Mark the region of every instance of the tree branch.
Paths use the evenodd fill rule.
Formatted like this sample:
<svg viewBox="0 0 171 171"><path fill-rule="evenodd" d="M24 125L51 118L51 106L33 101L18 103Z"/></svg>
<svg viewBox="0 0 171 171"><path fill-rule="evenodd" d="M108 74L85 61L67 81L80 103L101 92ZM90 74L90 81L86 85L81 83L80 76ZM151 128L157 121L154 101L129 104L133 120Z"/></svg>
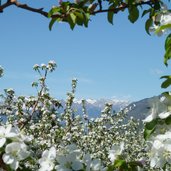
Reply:
<svg viewBox="0 0 171 171"><path fill-rule="evenodd" d="M19 2L16 0L8 0L8 1L0 6L0 12L3 12L4 9L12 5L14 5L18 7L19 8L20 8L33 12L40 14L46 17L48 17L48 12L47 12L43 10L45 8L35 8L31 7L26 4L23 4ZM102 13L112 11L115 13L119 13L117 12L127 9L125 8L129 8L129 4L123 3L120 7L111 9L103 9L105 10L100 9L96 11L91 12L90 14L93 15L100 13ZM157 0L151 0L147 1L142 1L138 3L135 4L135 6L150 5L150 6L154 4L156 2L154 1L159 1ZM50 17L52 18L60 18L65 19L66 15L55 14Z"/></svg>
<svg viewBox="0 0 171 171"><path fill-rule="evenodd" d="M8 1L0 6L0 12L3 12L4 9L12 5L14 5L18 7L19 8L20 8L33 12L38 13L46 17L48 17L48 12L44 11L43 12L43 8L35 8L31 7L26 4L23 4L19 2L16 0L8 0Z"/></svg>
<svg viewBox="0 0 171 171"><path fill-rule="evenodd" d="M0 6L0 12L2 13L4 9L10 6L11 5L12 5L11 1L8 0L8 1Z"/></svg>
<svg viewBox="0 0 171 171"><path fill-rule="evenodd" d="M39 9L31 7L26 4L22 4L20 3L16 0L11 0L13 1L13 5L14 5L20 8L33 12L38 13L46 17L48 17L48 12L43 11L44 8L37 8Z"/></svg>
<svg viewBox="0 0 171 171"><path fill-rule="evenodd" d="M129 5L125 3L120 6L121 7L110 9L98 10L91 13L93 15L97 14L98 13L103 13L107 12L112 11L116 14L120 11L124 10L129 7ZM136 3L135 6L147 5L151 5L150 6L154 3L150 0L148 1L143 2L143 1L139 3Z"/></svg>

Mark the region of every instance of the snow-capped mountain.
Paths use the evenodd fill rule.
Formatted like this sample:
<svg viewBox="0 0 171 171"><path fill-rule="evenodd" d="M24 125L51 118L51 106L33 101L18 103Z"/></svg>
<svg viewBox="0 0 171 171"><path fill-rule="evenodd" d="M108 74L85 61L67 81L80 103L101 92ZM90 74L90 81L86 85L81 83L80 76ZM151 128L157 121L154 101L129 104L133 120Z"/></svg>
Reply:
<svg viewBox="0 0 171 171"><path fill-rule="evenodd" d="M128 114L128 118L129 117L133 116L134 118L142 120L146 118L151 112L151 110L153 107L157 107L159 109L157 109L159 113L163 111L167 110L166 105L165 106L162 102L161 104L160 97L162 96L153 96L155 97L146 98L136 102L132 102L128 100L112 99L85 99L86 101L85 105L86 109L87 112L90 118L92 117L95 118L99 116L100 116L101 112L104 108L105 107L105 103L111 103L113 106L113 110L117 112L121 110L126 108L129 110L127 114ZM73 106L74 112L75 110L77 114L82 114L82 100L78 99L75 99L74 102ZM63 100L63 106L65 106L65 102Z"/></svg>
<svg viewBox="0 0 171 171"><path fill-rule="evenodd" d="M87 113L88 113L89 117L98 117L103 109L104 109L106 103L108 103L112 104L113 110L117 112L118 111L124 108L130 104L131 102L127 100L111 99L85 99L85 105ZM73 109L77 112L75 113L82 114L82 100L80 99L74 99ZM65 103L63 100L62 105L63 103L65 107Z"/></svg>

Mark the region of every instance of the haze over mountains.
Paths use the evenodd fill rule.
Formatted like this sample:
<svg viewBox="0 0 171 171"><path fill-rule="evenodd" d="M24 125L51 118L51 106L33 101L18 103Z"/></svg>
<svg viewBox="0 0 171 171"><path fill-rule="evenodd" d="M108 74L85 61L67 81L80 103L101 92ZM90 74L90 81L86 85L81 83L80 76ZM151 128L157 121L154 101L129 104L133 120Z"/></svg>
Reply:
<svg viewBox="0 0 171 171"><path fill-rule="evenodd" d="M165 105L162 102L161 104L160 97L162 96L153 96L155 97L148 98L135 102L131 102L127 100L109 99L97 99L99 100L91 99L84 99L86 100L86 104L85 104L87 112L90 118L92 117L95 118L99 116L100 116L101 111L104 109L105 103L111 103L113 106L113 111L115 111L117 112L127 107L128 109L132 108L131 109L128 113L128 117L130 117L132 116L137 119L144 119L150 114L152 106L153 107L157 107L158 112L161 112L166 110L167 109ZM77 113L82 114L82 105L81 100L75 99L74 101L73 108L76 112ZM64 100L62 103L64 104Z"/></svg>

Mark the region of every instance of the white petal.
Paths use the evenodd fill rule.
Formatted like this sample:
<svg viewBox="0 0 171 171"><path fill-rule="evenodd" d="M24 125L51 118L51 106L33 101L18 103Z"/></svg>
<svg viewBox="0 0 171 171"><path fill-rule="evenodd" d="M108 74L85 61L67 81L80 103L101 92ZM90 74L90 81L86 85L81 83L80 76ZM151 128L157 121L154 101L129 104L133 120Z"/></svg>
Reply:
<svg viewBox="0 0 171 171"><path fill-rule="evenodd" d="M19 160L23 160L27 158L30 154L30 152L22 149L18 151L20 152L17 153L17 155L19 159Z"/></svg>
<svg viewBox="0 0 171 171"><path fill-rule="evenodd" d="M2 126L0 126L0 137L4 137L5 133L5 128Z"/></svg>
<svg viewBox="0 0 171 171"><path fill-rule="evenodd" d="M91 167L93 171L99 171L101 167L101 161L98 159L94 159L91 164Z"/></svg>
<svg viewBox="0 0 171 171"><path fill-rule="evenodd" d="M41 167L39 170L40 171L52 171L54 167L54 163L47 161L43 161L45 162L40 163Z"/></svg>
<svg viewBox="0 0 171 171"><path fill-rule="evenodd" d="M143 121L144 122L151 122L153 120L153 116L151 115L147 116Z"/></svg>
<svg viewBox="0 0 171 171"><path fill-rule="evenodd" d="M42 156L42 158L48 158L48 154L49 154L48 150L44 150L46 151L43 151Z"/></svg>
<svg viewBox="0 0 171 171"><path fill-rule="evenodd" d="M156 158L152 158L150 162L150 165L152 168L156 166L157 162L158 159Z"/></svg>
<svg viewBox="0 0 171 171"><path fill-rule="evenodd" d="M83 169L83 165L80 161L76 160L78 161L74 161L72 164L72 169L76 171Z"/></svg>
<svg viewBox="0 0 171 171"><path fill-rule="evenodd" d="M158 150L159 150L159 149L164 147L164 144L158 140L155 140L153 144L153 147Z"/></svg>
<svg viewBox="0 0 171 171"><path fill-rule="evenodd" d="M163 112L159 114L159 117L162 119L164 119L171 115L171 112Z"/></svg>
<svg viewBox="0 0 171 171"><path fill-rule="evenodd" d="M15 170L17 170L17 169L19 166L19 162L17 160L13 160L15 161L11 164L10 165L11 168Z"/></svg>
<svg viewBox="0 0 171 171"><path fill-rule="evenodd" d="M0 148L5 144L6 140L6 138L0 138Z"/></svg>
<svg viewBox="0 0 171 171"><path fill-rule="evenodd" d="M65 167L61 165L58 165L55 167L56 171L72 171L72 169L65 168Z"/></svg>
<svg viewBox="0 0 171 171"><path fill-rule="evenodd" d="M171 144L168 144L164 146L167 151L171 152Z"/></svg>
<svg viewBox="0 0 171 171"><path fill-rule="evenodd" d="M11 153L19 150L21 145L19 145L21 144L17 142L13 142L9 144L8 144L5 149L6 154L7 153Z"/></svg>
<svg viewBox="0 0 171 171"><path fill-rule="evenodd" d="M66 156L66 160L69 162L72 162L76 160L76 154L75 153L71 153Z"/></svg>
<svg viewBox="0 0 171 171"><path fill-rule="evenodd" d="M116 155L114 151L112 150L109 151L109 156L108 157L112 163L116 160Z"/></svg>
<svg viewBox="0 0 171 171"><path fill-rule="evenodd" d="M2 158L3 158L4 163L8 164L12 164L14 161L14 157L8 154L3 154Z"/></svg>
<svg viewBox="0 0 171 171"><path fill-rule="evenodd" d="M121 142L120 145L120 155L124 149L124 142Z"/></svg>
<svg viewBox="0 0 171 171"><path fill-rule="evenodd" d="M48 158L53 159L57 158L56 157L56 148L55 147L51 147L49 150L49 153Z"/></svg>
<svg viewBox="0 0 171 171"><path fill-rule="evenodd" d="M65 156L57 156L57 160L60 165L64 166L66 164L67 160Z"/></svg>

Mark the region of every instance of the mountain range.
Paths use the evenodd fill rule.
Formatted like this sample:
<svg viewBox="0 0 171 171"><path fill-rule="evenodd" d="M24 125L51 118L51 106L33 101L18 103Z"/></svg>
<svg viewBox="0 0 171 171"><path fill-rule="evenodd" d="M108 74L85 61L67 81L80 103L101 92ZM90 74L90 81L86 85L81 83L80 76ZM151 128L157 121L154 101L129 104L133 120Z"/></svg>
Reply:
<svg viewBox="0 0 171 171"><path fill-rule="evenodd" d="M157 96L155 96L148 98L135 102L131 102L127 100L109 99L97 99L99 100L91 99L86 99L85 102L86 100L85 107L86 105L86 110L90 118L95 118L99 116L100 116L101 111L104 109L106 103L111 103L112 105L112 109L117 112L123 109L128 109L128 117L130 117L132 116L137 119L144 119L151 113L151 109L154 107L157 108L157 111L160 112L167 110L167 109L166 105L162 103L160 99L161 97L161 95ZM78 114L82 113L82 105L81 100L75 99L74 101L73 108ZM62 103L64 104L65 102L63 101Z"/></svg>

